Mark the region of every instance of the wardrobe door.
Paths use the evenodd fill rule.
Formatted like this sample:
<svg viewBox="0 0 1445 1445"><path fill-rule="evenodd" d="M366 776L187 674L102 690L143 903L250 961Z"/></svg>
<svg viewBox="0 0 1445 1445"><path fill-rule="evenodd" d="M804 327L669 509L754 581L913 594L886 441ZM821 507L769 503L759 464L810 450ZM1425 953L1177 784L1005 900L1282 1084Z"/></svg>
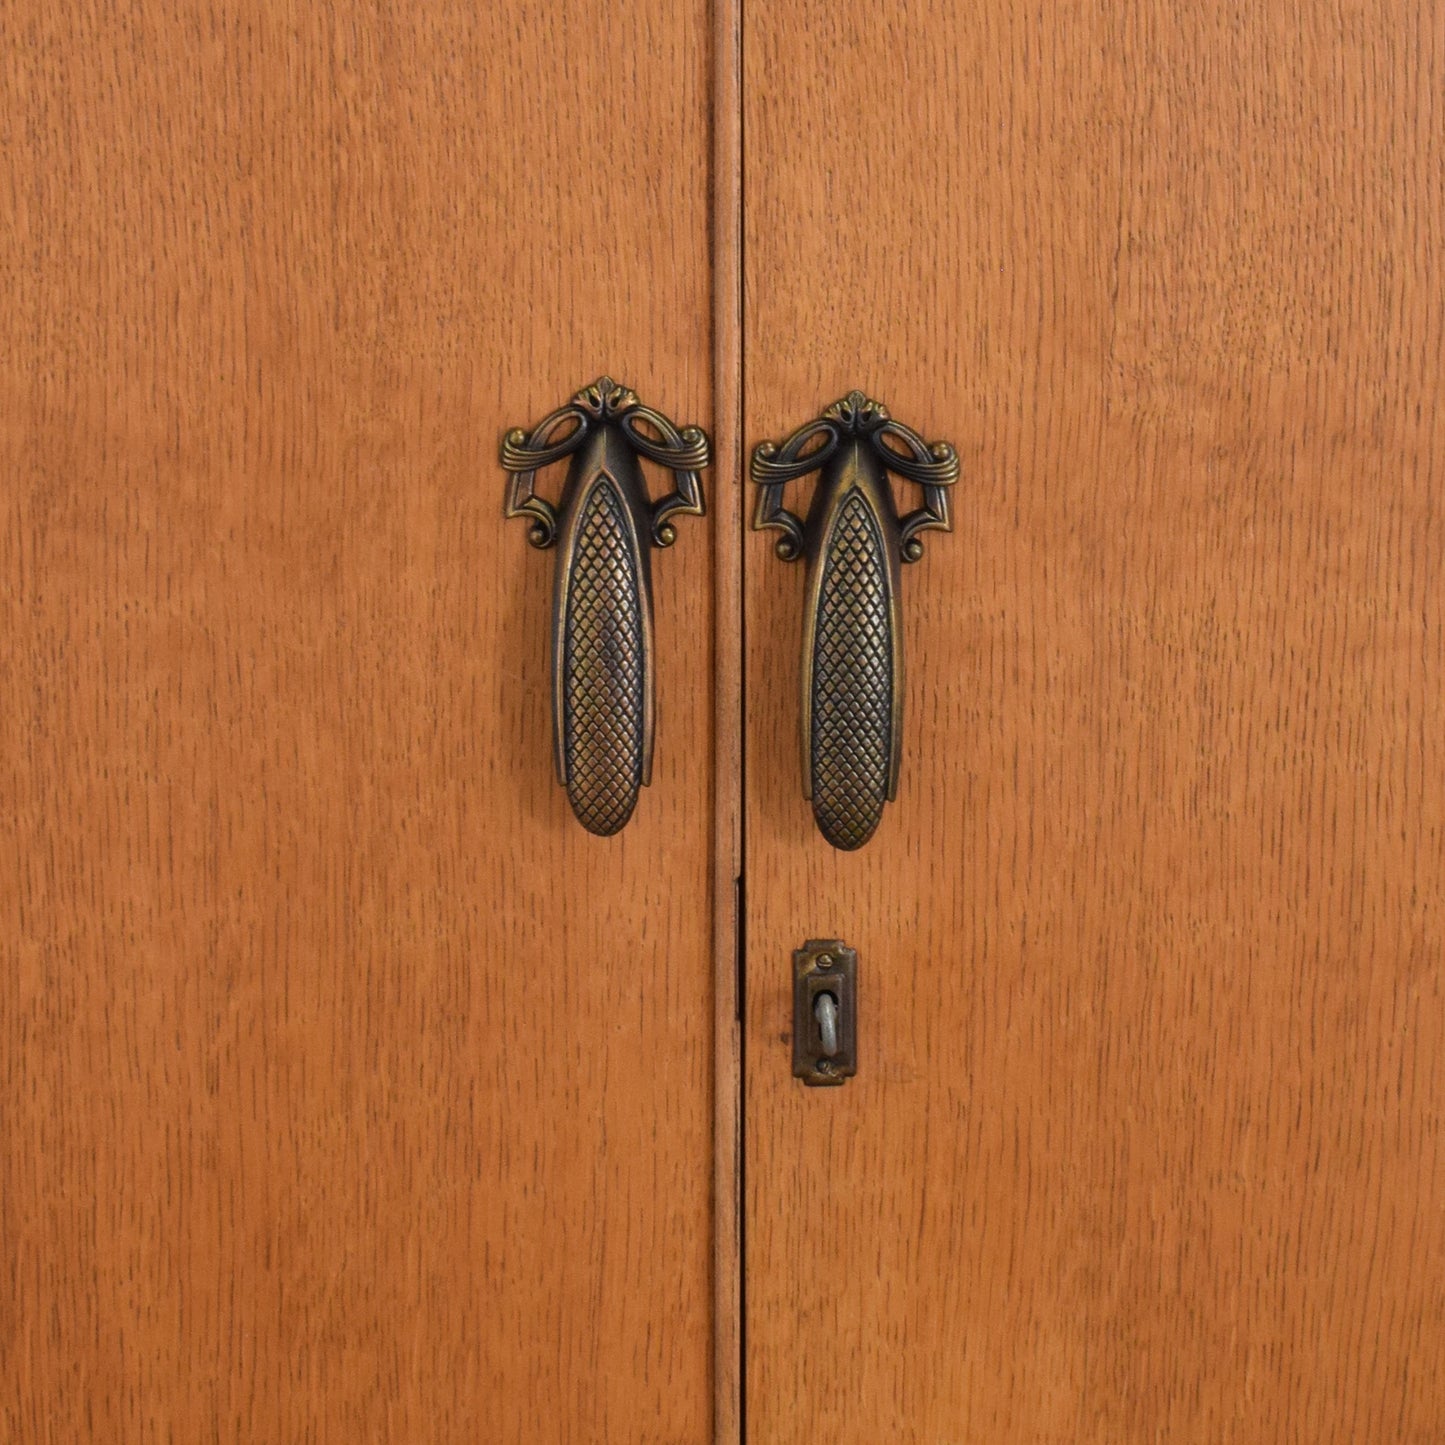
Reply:
<svg viewBox="0 0 1445 1445"><path fill-rule="evenodd" d="M921 561L901 568L902 730L898 797L863 847L837 852L814 827L797 757L805 578L758 535L746 548L746 1373L749 1437L768 1444L1413 1441L1445 1439L1445 554L1445 27L1417 0L1358 6L1276 0L1251 5L916 3L870 10L792 0L746 8L746 440L779 439L855 387L960 456L950 535L928 532ZM857 949L857 1074L833 1088L792 1078L793 953L811 937Z"/></svg>
<svg viewBox="0 0 1445 1445"><path fill-rule="evenodd" d="M710 1433L710 567L706 524L685 517L654 570L657 737L651 787L617 837L583 832L553 776L548 649L554 566L504 514L498 444L607 372L680 423L709 423L708 19L703 4L458 3L21 0L8 8L0 70L0 574L0 1178L0 1437L18 1441L703 1442Z"/></svg>

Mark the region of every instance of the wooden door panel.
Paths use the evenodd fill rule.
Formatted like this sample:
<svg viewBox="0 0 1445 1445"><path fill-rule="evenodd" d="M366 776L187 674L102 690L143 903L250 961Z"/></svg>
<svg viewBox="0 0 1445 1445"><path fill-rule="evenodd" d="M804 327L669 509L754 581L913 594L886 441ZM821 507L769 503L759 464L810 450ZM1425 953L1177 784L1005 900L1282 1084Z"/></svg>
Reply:
<svg viewBox="0 0 1445 1445"><path fill-rule="evenodd" d="M867 14L795 0L746 12L746 438L778 437L856 385L962 455L954 525L903 578L907 684L901 797L860 853L830 851L802 800L795 738L802 580L756 536L747 549L747 1393L750 1434L766 1442L1436 1441L1445 1431L1436 1360L1445 1357L1445 912L1445 773L1441 470L1445 36L1426 6L908 5ZM858 947L862 1003L858 1076L839 1089L808 1090L790 1078L790 950L835 935Z"/></svg>
<svg viewBox="0 0 1445 1445"><path fill-rule="evenodd" d="M708 549L704 524L687 521L656 569L659 729L653 786L618 839L583 834L552 777L545 656L552 567L503 516L497 442L608 369L683 422L710 420L705 7L645 2L606 16L581 5L94 3L12 6L1 73L0 564L0 909L1 1136L0 1436L23 1441L703 1441L710 1425L710 1042Z"/></svg>

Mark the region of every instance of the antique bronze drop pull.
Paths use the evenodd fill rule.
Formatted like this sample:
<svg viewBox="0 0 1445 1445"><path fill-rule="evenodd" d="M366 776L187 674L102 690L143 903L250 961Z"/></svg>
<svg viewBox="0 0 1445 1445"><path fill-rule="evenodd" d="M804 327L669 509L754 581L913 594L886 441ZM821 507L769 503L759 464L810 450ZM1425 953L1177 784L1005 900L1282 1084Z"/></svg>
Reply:
<svg viewBox="0 0 1445 1445"><path fill-rule="evenodd" d="M704 512L699 472L709 461L709 440L698 426L679 428L658 412L641 405L633 391L604 376L532 428L509 430L501 446L501 465L512 475L505 515L530 518L528 541L539 549L558 547L552 626L551 669L556 767L577 818L592 834L616 834L631 817L641 786L650 783L654 732L654 676L650 549L674 543L673 515ZM571 460L558 504L552 504L534 492L536 470L570 456ZM661 464L673 473L675 488L654 503L649 496L639 458Z"/></svg>
<svg viewBox="0 0 1445 1445"><path fill-rule="evenodd" d="M959 465L955 449L946 442L926 443L916 432L892 420L883 406L855 390L779 444L765 440L752 453L750 475L760 489L753 527L780 530L775 553L785 561L807 558L802 674L803 790L826 841L843 850L857 849L875 833L885 803L896 796L900 761L903 679L899 586L901 562L917 562L923 553L919 532L951 529L948 487L958 479ZM782 505L786 483L815 471L822 472L805 521ZM888 478L890 472L922 486L923 506L899 516Z"/></svg>

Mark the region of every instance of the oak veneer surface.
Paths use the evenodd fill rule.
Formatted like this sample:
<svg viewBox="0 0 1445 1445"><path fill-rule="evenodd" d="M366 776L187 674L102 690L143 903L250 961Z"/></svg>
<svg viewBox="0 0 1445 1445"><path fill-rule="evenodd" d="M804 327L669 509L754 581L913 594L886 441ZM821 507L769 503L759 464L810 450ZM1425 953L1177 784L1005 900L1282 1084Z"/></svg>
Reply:
<svg viewBox="0 0 1445 1445"><path fill-rule="evenodd" d="M856 385L962 455L953 536L927 535L925 559L903 577L908 678L901 796L867 848L845 857L821 842L801 795L796 737L801 580L759 535L747 547L747 1390L749 1439L933 1445L1161 1442L1439 1442L1445 1433L1445 504L1445 29L1427 4L907 4L871 10L792 0L745 10L747 441L780 436ZM790 1078L790 950L814 936L841 936L860 950L860 1071L842 1089L808 1090Z"/></svg>
<svg viewBox="0 0 1445 1445"><path fill-rule="evenodd" d="M608 369L680 422L709 422L708 18L701 4L586 5L89 3L11 5L0 75L0 888L0 1439L15 1441L702 1442L710 1433L711 1104L708 544L705 525L687 518L655 569L660 713L654 784L618 839L583 834L552 778L545 661L552 564L502 518L497 442Z"/></svg>

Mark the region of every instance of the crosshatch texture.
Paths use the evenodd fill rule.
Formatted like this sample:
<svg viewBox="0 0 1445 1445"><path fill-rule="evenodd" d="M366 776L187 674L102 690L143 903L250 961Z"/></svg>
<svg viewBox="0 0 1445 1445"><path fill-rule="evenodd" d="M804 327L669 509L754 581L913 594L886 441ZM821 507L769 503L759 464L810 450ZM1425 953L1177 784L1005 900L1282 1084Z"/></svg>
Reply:
<svg viewBox="0 0 1445 1445"><path fill-rule="evenodd" d="M645 658L637 560L624 508L613 485L604 478L593 484L580 523L564 624L564 692L566 749L570 767L568 790L575 812L589 830L604 837L625 826L635 807L641 785L644 676Z"/></svg>
<svg viewBox="0 0 1445 1445"><path fill-rule="evenodd" d="M881 536L864 496L856 491L841 506L825 548L812 667L812 734L809 751L813 809L825 836L838 848L857 849L873 835L886 803L891 753L893 665L888 596L888 569Z"/></svg>

